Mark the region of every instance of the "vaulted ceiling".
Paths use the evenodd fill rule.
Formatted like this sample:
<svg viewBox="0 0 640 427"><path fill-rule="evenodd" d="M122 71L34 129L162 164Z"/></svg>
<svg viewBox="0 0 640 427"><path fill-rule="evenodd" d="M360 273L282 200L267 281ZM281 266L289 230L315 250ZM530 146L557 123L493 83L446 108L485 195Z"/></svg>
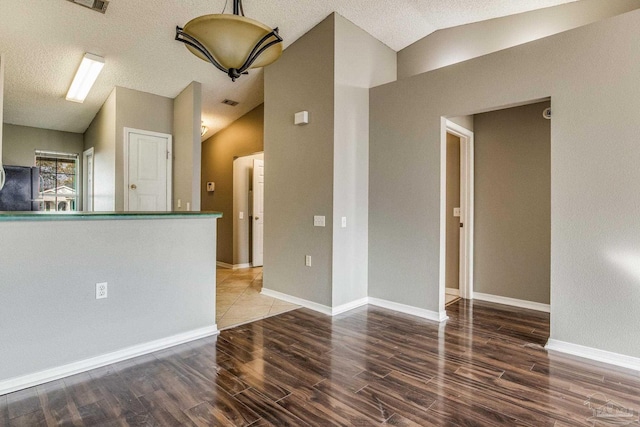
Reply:
<svg viewBox="0 0 640 427"><path fill-rule="evenodd" d="M174 40L176 25L183 25L194 17L222 11L226 0L111 0L107 13L103 15L64 0L0 0L0 53L4 54L6 63L5 90L5 123L76 132L84 132L114 87L120 86L174 98L193 80L203 84L203 118L210 130L210 135L263 102L262 70L255 70L233 83L222 73L190 54L184 45ZM336 11L395 50L399 50L439 29L571 2L576 0L268 0L243 0L246 15L273 27L279 27L286 48L332 12ZM84 104L78 104L66 101L65 96L75 72L85 51L105 57L106 66ZM241 102L236 108L221 103L226 98ZM227 0L227 13L232 0Z"/></svg>

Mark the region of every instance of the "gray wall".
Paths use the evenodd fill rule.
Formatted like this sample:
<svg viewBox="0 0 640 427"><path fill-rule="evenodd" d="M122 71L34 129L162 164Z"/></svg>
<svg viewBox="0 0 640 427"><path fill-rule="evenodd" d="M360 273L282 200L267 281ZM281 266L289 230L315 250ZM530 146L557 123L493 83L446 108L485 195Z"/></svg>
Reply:
<svg viewBox="0 0 640 427"><path fill-rule="evenodd" d="M124 210L124 131L125 127L168 134L173 134L173 99L140 91L119 87L115 87L116 94L115 149L116 154L115 171L115 210L120 211ZM177 170L174 164L174 172Z"/></svg>
<svg viewBox="0 0 640 427"><path fill-rule="evenodd" d="M94 211L115 211L116 147L116 89L114 89L109 96L87 129L84 135L84 150L94 147Z"/></svg>
<svg viewBox="0 0 640 427"><path fill-rule="evenodd" d="M454 135L447 133L446 164L446 255L446 267L445 276L446 288L453 289L459 289L460 249L460 218L453 215L454 208L458 208L461 206L460 199L460 156L461 152L460 145L460 138Z"/></svg>
<svg viewBox="0 0 640 427"><path fill-rule="evenodd" d="M5 123L3 126L4 130L3 135L4 135L2 156L2 163L6 165L27 166L35 166L35 150L42 150L77 154L81 157L83 150L83 134L74 133L45 129L14 125Z"/></svg>
<svg viewBox="0 0 640 427"><path fill-rule="evenodd" d="M173 128L173 99L121 87L116 87L91 123L84 135L84 150L94 147L95 151L94 158L94 210L99 211L124 211L124 127L163 133L172 134Z"/></svg>
<svg viewBox="0 0 640 427"><path fill-rule="evenodd" d="M369 100L369 88L396 80L396 53L391 49L340 15L332 14L335 21L334 118L333 188L333 253L332 272L333 294L332 303L335 307L367 296L368 278L368 224ZM341 228L341 217L347 217L347 228ZM357 71L353 70L357 63Z"/></svg>
<svg viewBox="0 0 640 427"><path fill-rule="evenodd" d="M404 78L481 56L565 31L603 19L640 8L640 0L582 0L557 6L441 30L435 32L398 52L398 78Z"/></svg>
<svg viewBox="0 0 640 427"><path fill-rule="evenodd" d="M640 25L640 11L629 13L533 42L372 89L371 95L369 273L370 295L433 310L439 310L440 186L441 116L479 113L551 97L554 112L551 138L551 338L633 356L640 357L640 341L631 339L640 320L637 303L640 276L637 267L640 257L640 216L629 214L637 211L639 200L634 188L640 180L640 152L637 148L637 136L640 132L636 111L640 110L640 49L637 42Z"/></svg>
<svg viewBox="0 0 640 427"><path fill-rule="evenodd" d="M352 302L367 296L368 268L368 191L369 87L396 80L396 53L341 16L332 14L286 50L281 60L265 69L265 243L264 278L266 288L332 307ZM310 124L303 126L293 126L294 112L309 110ZM325 215L326 227L313 227L313 215ZM312 255L312 267L304 267L304 255ZM347 228L341 228L341 217L347 217Z"/></svg>
<svg viewBox="0 0 640 427"><path fill-rule="evenodd" d="M246 156L264 150L264 105L260 105L202 143L202 176L201 180L202 210L222 212L223 216L218 222L218 261L230 264L237 264L233 254L234 217L233 212L233 161L235 157ZM206 182L214 182L216 187L213 193L206 192Z"/></svg>
<svg viewBox="0 0 640 427"><path fill-rule="evenodd" d="M83 360L147 342L214 325L216 284L215 265L215 219L156 219L140 220L1 222L0 227L3 243L0 247L0 259L7 260L0 270L0 292L2 299L0 338L0 381ZM108 281L108 299L95 300L95 283ZM66 243L60 251L61 241Z"/></svg>
<svg viewBox="0 0 640 427"><path fill-rule="evenodd" d="M279 60L265 69L265 137L264 142L265 158L264 287L328 306L332 304L331 274L332 268L334 99L334 19L330 16L287 48ZM310 124L296 127L293 123L294 112L309 110ZM313 227L313 215L326 215L326 227ZM305 255L311 255L313 267L305 267Z"/></svg>
<svg viewBox="0 0 640 427"><path fill-rule="evenodd" d="M542 117L542 111L551 105L549 101L520 107L489 112L475 116L475 160L474 291L489 294L548 304L550 295L551 177L550 151L551 147L551 121Z"/></svg>
<svg viewBox="0 0 640 427"><path fill-rule="evenodd" d="M173 202L174 210L186 210L187 203L190 203L190 209L194 211L200 211L201 189L202 145L201 136L201 121L202 85L198 82L192 82L174 99L173 124L174 131L173 146L173 154L174 158L173 169ZM182 200L182 209L177 207L177 199Z"/></svg>
<svg viewBox="0 0 640 427"><path fill-rule="evenodd" d="M253 161L257 159L264 160L264 153L252 155L238 158L233 161L233 210L232 214L233 230L233 265L244 264L252 261L252 253L251 228L252 219L249 215L252 202L248 199L253 186ZM239 218L239 212L243 212L243 219Z"/></svg>

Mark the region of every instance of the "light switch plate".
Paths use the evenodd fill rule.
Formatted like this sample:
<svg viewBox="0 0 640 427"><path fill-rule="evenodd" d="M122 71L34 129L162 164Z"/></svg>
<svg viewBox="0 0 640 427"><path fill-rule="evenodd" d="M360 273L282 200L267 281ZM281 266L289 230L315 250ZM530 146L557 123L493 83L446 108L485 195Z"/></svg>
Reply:
<svg viewBox="0 0 640 427"><path fill-rule="evenodd" d="M314 216L314 226L319 227L325 227L325 216Z"/></svg>
<svg viewBox="0 0 640 427"><path fill-rule="evenodd" d="M456 217L460 217L461 215L461 208L458 207L453 209L453 216Z"/></svg>
<svg viewBox="0 0 640 427"><path fill-rule="evenodd" d="M210 192L214 192L215 190L215 183L213 182L207 182L207 191Z"/></svg>
<svg viewBox="0 0 640 427"><path fill-rule="evenodd" d="M342 228L346 228L347 226L347 217L342 217L341 220L341 226Z"/></svg>

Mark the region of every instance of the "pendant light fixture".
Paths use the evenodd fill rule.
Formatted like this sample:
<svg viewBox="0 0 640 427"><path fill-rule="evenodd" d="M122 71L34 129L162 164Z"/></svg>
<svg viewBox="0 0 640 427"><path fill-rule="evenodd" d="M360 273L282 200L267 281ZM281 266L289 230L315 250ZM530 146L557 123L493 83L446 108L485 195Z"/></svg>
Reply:
<svg viewBox="0 0 640 427"><path fill-rule="evenodd" d="M243 74L248 74L247 69L263 67L276 61L282 53L282 39L278 33L278 28L272 29L264 24L244 16L242 0L233 0L233 14L215 14L200 16L188 22L184 27L176 27L176 35L175 39L186 44L188 49L195 55L201 59L209 62L229 76L234 81Z"/></svg>

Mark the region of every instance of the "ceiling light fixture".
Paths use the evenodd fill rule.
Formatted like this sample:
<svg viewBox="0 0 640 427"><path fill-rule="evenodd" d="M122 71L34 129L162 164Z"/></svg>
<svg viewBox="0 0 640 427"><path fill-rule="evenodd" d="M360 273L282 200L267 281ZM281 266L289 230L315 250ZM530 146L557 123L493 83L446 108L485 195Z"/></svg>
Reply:
<svg viewBox="0 0 640 427"><path fill-rule="evenodd" d="M278 27L272 30L264 24L244 16L242 0L233 0L233 14L215 14L200 16L188 22L184 27L176 27L176 35L175 39L186 44L188 49L195 55L201 59L209 62L229 76L234 81L243 74L247 74L248 68L257 68L266 66L276 61L282 53L282 39L278 33Z"/></svg>
<svg viewBox="0 0 640 427"><path fill-rule="evenodd" d="M76 73L66 97L67 100L79 103L83 103L101 71L104 66L104 58L88 53L86 53Z"/></svg>
<svg viewBox="0 0 640 427"><path fill-rule="evenodd" d="M207 133L208 129L207 126L204 125L204 122L200 122L202 123L201 128L201 136L203 136Z"/></svg>

